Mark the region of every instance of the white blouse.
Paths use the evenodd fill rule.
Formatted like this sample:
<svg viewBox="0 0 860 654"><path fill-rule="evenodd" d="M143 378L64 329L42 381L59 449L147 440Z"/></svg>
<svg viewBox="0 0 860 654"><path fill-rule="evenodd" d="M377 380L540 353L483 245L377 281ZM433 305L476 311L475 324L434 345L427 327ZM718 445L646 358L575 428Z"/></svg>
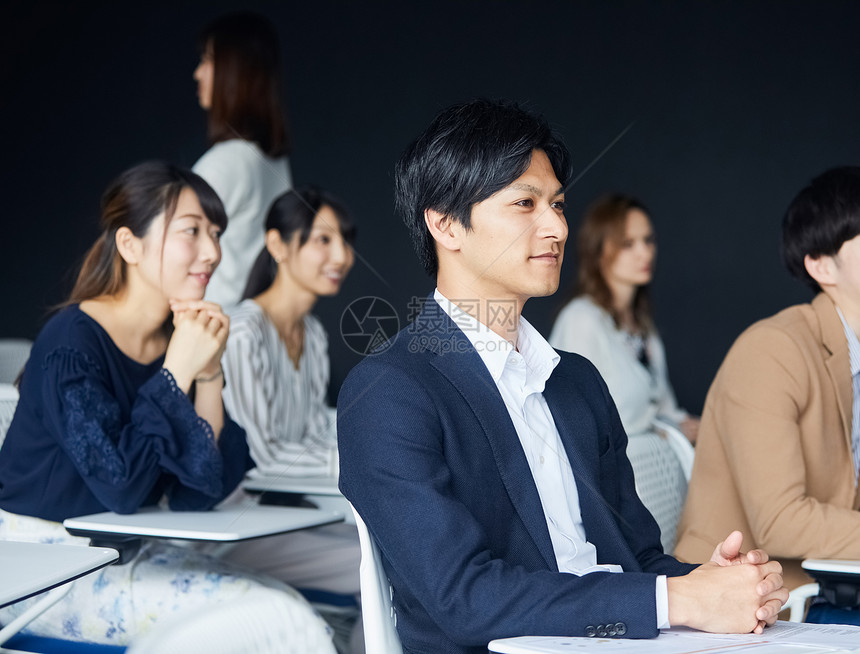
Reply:
<svg viewBox="0 0 860 654"><path fill-rule="evenodd" d="M273 158L266 155L255 143L240 139L232 139L214 144L193 166L193 171L209 183L223 202L228 218L228 226L221 239L222 259L211 279L206 291L206 299L219 304L226 309L240 302L252 266L263 247L265 219L273 200L293 187L289 163L286 157Z"/></svg>
<svg viewBox="0 0 860 654"><path fill-rule="evenodd" d="M645 341L650 368L646 368L638 359L628 340L628 334L617 327L609 313L594 303L589 297L579 296L564 307L557 318L548 341L558 349L580 354L592 362L605 380L618 409L623 425L629 436L653 431L652 423L657 416L677 424L687 417L687 413L678 407L668 378L663 344L657 332L651 332Z"/></svg>
<svg viewBox="0 0 860 654"><path fill-rule="evenodd" d="M231 417L246 430L250 451L259 473L269 475L288 474L293 476L337 475L339 470L336 437L336 410L326 405L326 396L330 373L326 334L320 322L310 314L304 318L304 347L297 370L276 328L258 304L248 298L228 312L231 320L230 333L222 361L226 384L223 395L225 406Z"/></svg>

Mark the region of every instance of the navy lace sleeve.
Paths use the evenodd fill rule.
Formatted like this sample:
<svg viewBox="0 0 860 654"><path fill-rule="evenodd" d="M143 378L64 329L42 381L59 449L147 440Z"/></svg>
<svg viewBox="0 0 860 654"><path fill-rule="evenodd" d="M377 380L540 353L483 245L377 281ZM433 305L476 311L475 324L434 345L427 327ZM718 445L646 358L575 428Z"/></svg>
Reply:
<svg viewBox="0 0 860 654"><path fill-rule="evenodd" d="M218 446L223 463L222 470L222 483L223 493L219 501L237 487L244 477L246 471L254 467L250 454L244 430L227 415L218 440ZM196 510L202 508L211 508L214 504L209 497L190 487L178 485L168 492L169 506L172 510Z"/></svg>
<svg viewBox="0 0 860 654"><path fill-rule="evenodd" d="M78 350L63 347L55 350L45 359L42 396L44 416L54 422L54 432L91 493L108 509L120 513L134 512L150 498L157 484L162 484L173 508L194 509L210 508L227 495L236 485L225 488L225 481L242 476L246 461L233 456L226 473L224 461L209 424L197 415L187 395L177 387L171 374L162 368L140 386L131 408L130 419L123 420L121 408L104 381L104 376L97 363ZM227 438L225 445L235 447L236 434L224 433ZM229 432L238 428L230 422L224 431Z"/></svg>

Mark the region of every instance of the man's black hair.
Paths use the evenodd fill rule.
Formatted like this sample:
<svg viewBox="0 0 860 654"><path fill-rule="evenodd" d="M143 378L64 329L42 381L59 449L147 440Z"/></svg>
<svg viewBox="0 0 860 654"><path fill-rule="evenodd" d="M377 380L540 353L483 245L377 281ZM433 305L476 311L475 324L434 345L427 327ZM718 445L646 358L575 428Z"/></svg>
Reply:
<svg viewBox="0 0 860 654"><path fill-rule="evenodd" d="M821 288L805 269L804 260L806 255L816 258L822 256L832 256L837 254L842 245L860 234L860 167L846 166L831 169L818 176L793 199L783 219L782 242L782 253L785 264L794 277L804 282L815 292L820 292Z"/></svg>
<svg viewBox="0 0 860 654"><path fill-rule="evenodd" d="M404 152L397 164L395 174L396 205L409 229L418 256L428 274L435 275L438 269L438 260L434 240L427 229L424 218L425 210L430 209L451 217L469 230L472 207L509 185L528 169L534 149L545 152L562 187L567 183L571 175L570 156L568 150L543 117L528 111L511 102L480 99L452 106L441 112L424 132Z"/></svg>

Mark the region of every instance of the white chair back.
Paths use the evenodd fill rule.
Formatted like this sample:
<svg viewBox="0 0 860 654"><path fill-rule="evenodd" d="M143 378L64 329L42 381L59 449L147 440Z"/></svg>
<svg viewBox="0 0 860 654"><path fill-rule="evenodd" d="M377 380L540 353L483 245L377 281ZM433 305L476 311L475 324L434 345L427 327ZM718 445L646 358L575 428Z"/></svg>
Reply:
<svg viewBox="0 0 860 654"><path fill-rule="evenodd" d="M26 339L0 339L0 383L4 383L9 384L14 383L27 361L32 346L32 342Z"/></svg>
<svg viewBox="0 0 860 654"><path fill-rule="evenodd" d="M0 447L1 447L14 414L18 399L18 392L16 387L10 383L0 383Z"/></svg>
<svg viewBox="0 0 860 654"><path fill-rule="evenodd" d="M671 554L674 548L680 516L686 499L689 476L692 469L693 448L682 434L669 424L655 425L656 431L643 434L637 434L630 437L627 453L634 470L636 490L643 503L653 515L661 530L661 542L665 552Z"/></svg>
<svg viewBox="0 0 860 654"><path fill-rule="evenodd" d="M676 456L684 473L686 479L689 483L691 476L695 454L695 450L691 443L678 428L667 422L658 419L654 419L653 424L657 431L667 438L669 444Z"/></svg>
<svg viewBox="0 0 860 654"><path fill-rule="evenodd" d="M361 551L360 580L362 611L365 642L365 649L368 654L403 654L402 647L396 629L396 616L392 604L393 591L383 569L379 551L359 513L352 507L358 531Z"/></svg>

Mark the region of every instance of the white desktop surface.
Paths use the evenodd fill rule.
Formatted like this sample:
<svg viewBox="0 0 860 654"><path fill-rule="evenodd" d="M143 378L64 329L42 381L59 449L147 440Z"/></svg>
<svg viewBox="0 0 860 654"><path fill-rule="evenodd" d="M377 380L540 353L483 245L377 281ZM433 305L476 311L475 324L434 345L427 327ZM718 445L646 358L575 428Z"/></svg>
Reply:
<svg viewBox="0 0 860 654"><path fill-rule="evenodd" d="M343 521L345 515L336 511L302 508L273 506L241 505L242 506L203 511L170 511L162 509L145 509L133 514L124 515L107 512L67 519L62 523L71 534L92 536L98 534L228 542L273 535Z"/></svg>
<svg viewBox="0 0 860 654"><path fill-rule="evenodd" d="M828 572L860 575L860 561L856 560L822 559L807 559L802 562L802 568L809 571L821 571Z"/></svg>
<svg viewBox="0 0 860 654"><path fill-rule="evenodd" d="M596 638L576 637L522 637L493 640L488 646L489 651L503 654L585 654L592 652L611 654L736 654L813 654L836 653L843 654L860 652L860 627L841 625L822 625L779 621L760 635L750 634L709 634L681 627L661 631L657 638L649 639Z"/></svg>
<svg viewBox="0 0 860 654"><path fill-rule="evenodd" d="M118 559L118 551L108 548L55 544L28 543L12 541L0 541L0 607L13 603L63 584L101 568Z"/></svg>
<svg viewBox="0 0 860 654"><path fill-rule="evenodd" d="M253 475L242 482L242 486L245 490L253 492L274 492L337 496L341 495L338 486L338 481L337 477L323 476L297 477L286 475L269 476L259 475Z"/></svg>

